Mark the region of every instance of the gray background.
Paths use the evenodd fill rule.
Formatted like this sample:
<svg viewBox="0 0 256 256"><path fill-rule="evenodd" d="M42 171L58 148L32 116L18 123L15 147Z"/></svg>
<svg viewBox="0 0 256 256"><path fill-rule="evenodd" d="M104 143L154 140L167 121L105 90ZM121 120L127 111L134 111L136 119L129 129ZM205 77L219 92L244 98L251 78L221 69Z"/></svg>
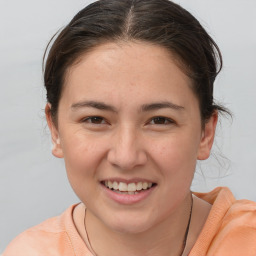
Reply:
<svg viewBox="0 0 256 256"><path fill-rule="evenodd" d="M0 0L0 84L1 88L0 99L0 229L0 253L12 238L22 231L52 216L58 215L71 204L78 202L67 181L63 161L52 156L50 138L44 117L45 94L42 84L41 63L45 46L52 35L69 21L73 15L90 1L70 0L46 0L42 1L30 0ZM208 191L217 186L229 186L237 198L247 198L256 201L255 179L256 175L255 161L256 157L256 104L255 100L256 88L255 76L256 56L256 0L176 0L183 6L193 13L203 24L219 45L223 53L224 63L224 68L216 83L215 95L217 99L233 111L234 115L233 123L223 118L217 132L213 156L204 163L199 164L192 189L199 191Z"/></svg>

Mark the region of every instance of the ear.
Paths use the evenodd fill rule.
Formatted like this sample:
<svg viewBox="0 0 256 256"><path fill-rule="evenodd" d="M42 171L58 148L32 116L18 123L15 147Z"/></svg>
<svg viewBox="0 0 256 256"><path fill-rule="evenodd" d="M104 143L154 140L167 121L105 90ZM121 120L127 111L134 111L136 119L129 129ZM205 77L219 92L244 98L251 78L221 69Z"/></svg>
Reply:
<svg viewBox="0 0 256 256"><path fill-rule="evenodd" d="M56 129L56 125L54 122L52 118L51 111L51 107L50 103L47 103L45 107L45 113L47 121L48 126L51 133L52 143L52 153L55 157L62 158L63 158L63 153L61 145L59 133L57 127Z"/></svg>
<svg viewBox="0 0 256 256"><path fill-rule="evenodd" d="M217 123L218 119L218 113L216 110L211 117L206 123L203 131L199 148L197 159L199 160L203 160L207 159L210 155L210 152L213 144L215 133Z"/></svg>

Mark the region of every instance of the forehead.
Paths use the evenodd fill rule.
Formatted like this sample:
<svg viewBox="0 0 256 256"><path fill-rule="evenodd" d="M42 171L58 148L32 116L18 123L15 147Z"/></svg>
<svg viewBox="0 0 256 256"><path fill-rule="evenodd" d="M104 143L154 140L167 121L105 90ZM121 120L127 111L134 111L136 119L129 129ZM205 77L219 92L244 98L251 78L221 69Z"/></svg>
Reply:
<svg viewBox="0 0 256 256"><path fill-rule="evenodd" d="M152 97L165 97L168 95L173 97L177 94L192 94L192 83L190 79L177 64L177 59L168 51L162 47L146 43L136 42L122 42L118 43L106 43L95 48L82 56L74 65L70 67L66 75L64 87L64 94L71 96L75 99L81 97L84 93L84 96L90 95L104 98L116 95L120 98L126 97L128 92L134 92L134 96L143 95L144 99Z"/></svg>

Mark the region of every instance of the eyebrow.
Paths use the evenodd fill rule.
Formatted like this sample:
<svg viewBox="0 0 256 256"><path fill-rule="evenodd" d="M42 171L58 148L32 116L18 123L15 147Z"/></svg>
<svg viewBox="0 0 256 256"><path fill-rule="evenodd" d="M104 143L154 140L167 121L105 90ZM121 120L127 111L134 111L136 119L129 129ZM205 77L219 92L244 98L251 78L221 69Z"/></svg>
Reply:
<svg viewBox="0 0 256 256"><path fill-rule="evenodd" d="M173 103L168 101L163 101L165 102L158 102L150 104L146 104L142 105L141 110L144 111L150 111L166 108L170 108L176 110L184 110L184 107Z"/></svg>
<svg viewBox="0 0 256 256"><path fill-rule="evenodd" d="M95 108L100 110L104 110L113 112L117 112L117 109L114 107L110 105L106 104L102 102L94 101L83 101L81 102L77 102L79 103L72 104L71 109L74 110L81 108L88 107Z"/></svg>
<svg viewBox="0 0 256 256"><path fill-rule="evenodd" d="M74 110L86 107L96 108L96 109L109 111L114 112L118 112L116 108L113 106L106 104L102 102L94 101L83 101L76 103L72 104L71 109ZM184 107L173 103L168 101L163 101L165 102L159 102L148 104L143 104L140 109L143 113L144 112L152 111L165 108L170 108L176 110L184 110Z"/></svg>

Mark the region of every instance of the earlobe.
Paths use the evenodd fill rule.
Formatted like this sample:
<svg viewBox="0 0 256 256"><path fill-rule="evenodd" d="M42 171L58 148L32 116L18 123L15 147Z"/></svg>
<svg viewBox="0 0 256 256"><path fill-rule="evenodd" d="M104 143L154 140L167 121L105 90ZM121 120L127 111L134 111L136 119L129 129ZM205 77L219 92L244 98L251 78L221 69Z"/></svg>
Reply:
<svg viewBox="0 0 256 256"><path fill-rule="evenodd" d="M59 133L53 120L52 121L51 111L51 107L50 103L47 103L45 109L45 113L47 121L48 126L51 134L52 144L52 153L55 157L62 158L63 158L63 153L60 140Z"/></svg>
<svg viewBox="0 0 256 256"><path fill-rule="evenodd" d="M214 141L216 127L218 119L218 113L216 110L212 115L210 119L206 122L204 130L202 134L202 136L198 153L197 159L200 160L205 160L210 156L210 152Z"/></svg>

